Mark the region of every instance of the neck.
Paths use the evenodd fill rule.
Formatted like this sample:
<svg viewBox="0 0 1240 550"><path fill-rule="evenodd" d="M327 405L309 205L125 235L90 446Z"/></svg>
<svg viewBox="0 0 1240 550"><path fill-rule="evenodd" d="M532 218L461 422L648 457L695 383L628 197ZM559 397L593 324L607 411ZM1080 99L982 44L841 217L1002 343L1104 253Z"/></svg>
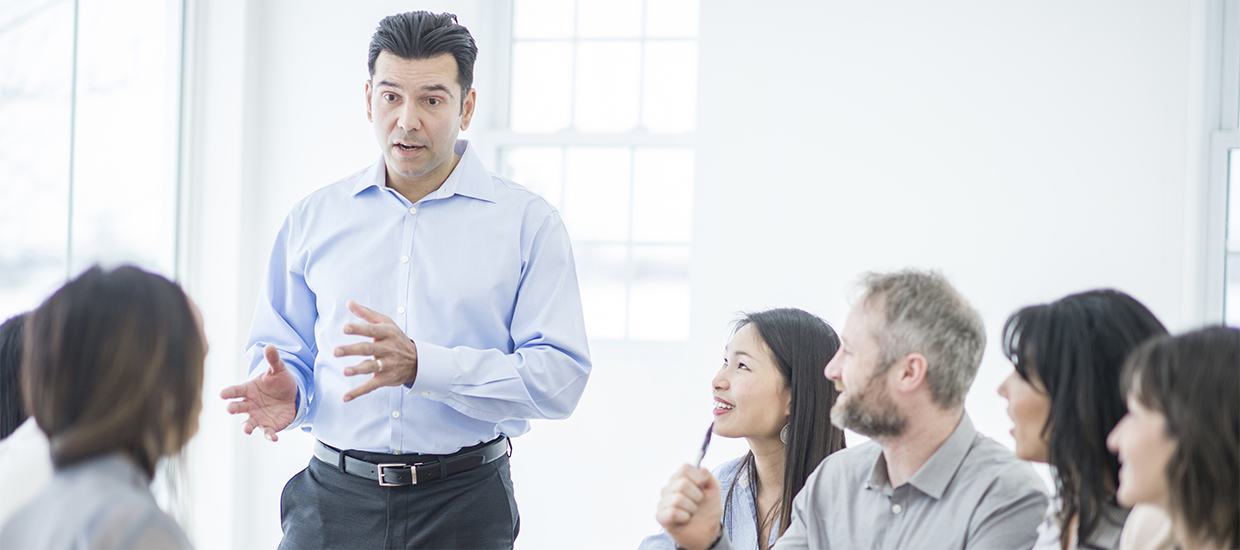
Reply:
<svg viewBox="0 0 1240 550"><path fill-rule="evenodd" d="M951 410L943 410L932 404L917 411L906 411L909 421L905 432L898 436L893 437L875 438L882 448L887 465L889 481L892 487L899 487L908 481L929 459L951 435L963 417L963 409Z"/></svg>
<svg viewBox="0 0 1240 550"><path fill-rule="evenodd" d="M759 484L759 500L761 501L769 497L776 498L783 493L785 446L778 438L747 438L751 450L754 456L754 464Z"/></svg>
<svg viewBox="0 0 1240 550"><path fill-rule="evenodd" d="M440 188L455 168L459 164L461 157L454 152L452 158L438 167L433 171L421 177L409 178L393 172L390 167L386 167L386 185L396 191L412 203L415 203Z"/></svg>

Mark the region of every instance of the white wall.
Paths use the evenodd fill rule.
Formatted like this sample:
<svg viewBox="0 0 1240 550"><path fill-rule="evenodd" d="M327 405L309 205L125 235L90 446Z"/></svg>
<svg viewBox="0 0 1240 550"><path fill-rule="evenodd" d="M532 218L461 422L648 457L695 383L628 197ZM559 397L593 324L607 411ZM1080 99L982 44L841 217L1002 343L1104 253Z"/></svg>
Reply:
<svg viewBox="0 0 1240 550"><path fill-rule="evenodd" d="M709 384L735 311L800 306L840 327L847 309L846 294L860 272L912 266L941 268L984 315L992 342L967 405L980 429L1006 444L1009 425L994 389L1010 367L997 352L997 330L1015 308L1095 287L1116 287L1141 299L1174 331L1201 321L1199 250L1203 9L1193 2L793 2L704 0L702 8L692 283L692 337L687 347L594 345L595 371L576 415L565 421L541 422L514 443L513 472L522 518L521 548L631 547L657 527L652 518L659 488L676 465L688 459L709 422ZM204 432L194 453L194 535L202 547L271 547L278 538L278 497L284 481L309 461L308 437L286 436L280 444L237 437L241 421L225 417L215 393L244 374L241 348L271 240L293 201L372 162L377 152L361 99L367 40L381 16L411 9L454 10L479 40L479 113L471 136L484 145L491 120L486 99L496 67L487 43L502 3L489 0L423 2L233 1L199 2L199 107L191 133L194 195L190 290L203 303L211 344ZM744 443L717 440L706 463L715 464L742 451Z"/></svg>

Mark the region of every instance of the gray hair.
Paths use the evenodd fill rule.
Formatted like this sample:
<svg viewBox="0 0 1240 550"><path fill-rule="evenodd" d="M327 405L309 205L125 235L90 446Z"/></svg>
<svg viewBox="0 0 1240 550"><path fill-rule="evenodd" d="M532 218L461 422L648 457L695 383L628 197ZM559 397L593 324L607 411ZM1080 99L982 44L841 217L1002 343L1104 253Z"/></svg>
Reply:
<svg viewBox="0 0 1240 550"><path fill-rule="evenodd" d="M874 310L884 322L873 327L879 346L879 369L886 369L909 353L920 352L928 359L927 378L932 399L945 410L960 407L980 365L986 341L985 329L981 317L939 271L906 270L890 273L866 273L860 282L864 292L861 303Z"/></svg>

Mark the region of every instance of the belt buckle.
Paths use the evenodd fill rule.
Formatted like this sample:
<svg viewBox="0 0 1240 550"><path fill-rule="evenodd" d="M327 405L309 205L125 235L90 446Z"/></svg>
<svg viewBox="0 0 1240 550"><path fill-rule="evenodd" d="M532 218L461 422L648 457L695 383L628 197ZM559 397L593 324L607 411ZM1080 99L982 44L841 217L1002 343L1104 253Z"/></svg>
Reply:
<svg viewBox="0 0 1240 550"><path fill-rule="evenodd" d="M410 465L398 463L386 463L384 464L377 464L377 475L379 486L399 486L404 485L399 483L387 483L384 476L385 472L385 468L409 468L411 475L411 480L410 485L417 485L417 472L416 468L420 463Z"/></svg>

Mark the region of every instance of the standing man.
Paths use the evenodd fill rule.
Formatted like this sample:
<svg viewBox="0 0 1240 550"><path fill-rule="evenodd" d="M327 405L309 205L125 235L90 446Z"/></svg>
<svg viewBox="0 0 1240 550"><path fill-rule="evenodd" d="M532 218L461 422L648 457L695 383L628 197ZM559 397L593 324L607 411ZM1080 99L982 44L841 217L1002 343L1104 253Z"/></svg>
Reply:
<svg viewBox="0 0 1240 550"><path fill-rule="evenodd" d="M962 404L980 364L986 340L981 317L940 274L911 271L868 275L863 279L864 296L852 307L841 335L842 345L824 371L841 392L831 412L833 423L871 437L870 442L829 455L816 469L794 501L791 525L774 547L778 550L840 548L1031 549L1048 503L1043 484L1031 467L995 441L977 433ZM679 546L691 550L733 548L720 529L719 483L706 470L685 465L664 490L657 518Z"/></svg>
<svg viewBox="0 0 1240 550"><path fill-rule="evenodd" d="M539 196L485 169L470 143L455 139L469 124L477 101L471 78L477 50L470 33L450 14L412 12L383 18L370 43L366 110L383 153L373 166L315 192L295 205L277 236L249 339L250 381L221 391L231 414L248 414L243 431L261 430L273 442L281 430L300 427L318 438L310 465L287 483L281 498L282 548L511 548L520 522L509 475L509 438L528 432L530 418L567 418L579 400L591 369L570 241L558 212Z"/></svg>

